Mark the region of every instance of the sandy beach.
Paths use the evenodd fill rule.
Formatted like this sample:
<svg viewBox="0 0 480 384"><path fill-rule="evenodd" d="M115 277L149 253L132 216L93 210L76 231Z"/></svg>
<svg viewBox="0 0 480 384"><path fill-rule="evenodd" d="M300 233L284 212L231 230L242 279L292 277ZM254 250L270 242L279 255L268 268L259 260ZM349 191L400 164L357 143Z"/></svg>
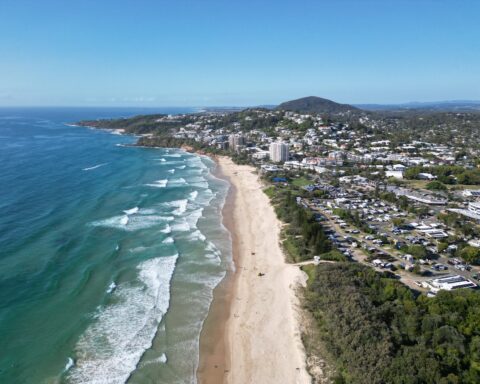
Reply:
<svg viewBox="0 0 480 384"><path fill-rule="evenodd" d="M230 181L232 187L224 209L224 218L225 224L232 234L235 268L215 291L215 298L201 338L200 363L198 373L199 382L211 384L220 383L263 383L310 383L310 378L305 367L305 356L299 328L298 302L294 289L306 279L299 268L285 263L284 256L279 244L280 224L267 197L263 192L259 180L252 167L235 165L229 158L218 158L219 175Z"/></svg>

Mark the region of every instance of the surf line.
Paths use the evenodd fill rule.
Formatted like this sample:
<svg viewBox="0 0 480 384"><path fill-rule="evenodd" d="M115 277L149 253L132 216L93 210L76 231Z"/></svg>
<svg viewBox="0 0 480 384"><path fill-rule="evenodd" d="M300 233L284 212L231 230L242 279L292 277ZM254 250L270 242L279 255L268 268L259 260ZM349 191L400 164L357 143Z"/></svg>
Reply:
<svg viewBox="0 0 480 384"><path fill-rule="evenodd" d="M102 164L98 164L94 166L84 168L81 170L86 171L93 170L108 164L110 163L100 163Z"/></svg>

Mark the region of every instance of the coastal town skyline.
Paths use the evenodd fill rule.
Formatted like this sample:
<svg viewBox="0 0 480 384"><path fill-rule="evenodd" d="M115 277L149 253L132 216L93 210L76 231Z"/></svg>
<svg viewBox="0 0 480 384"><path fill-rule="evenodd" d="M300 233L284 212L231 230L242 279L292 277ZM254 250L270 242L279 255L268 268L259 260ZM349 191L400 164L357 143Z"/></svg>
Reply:
<svg viewBox="0 0 480 384"><path fill-rule="evenodd" d="M401 103L415 101L480 100L479 52L473 48L479 36L476 21L480 6L477 2L398 1L391 3L376 1L303 2L299 4L292 1L225 3L217 1L143 2L99 2L64 3L50 0L45 2L7 1L0 3L0 49L4 58L0 64L0 106L250 106L272 104L309 95L316 95L346 103Z"/></svg>
<svg viewBox="0 0 480 384"><path fill-rule="evenodd" d="M480 2L471 0L241 0L76 0L0 0L0 212L0 383L221 384L476 384L480 383L480 55L478 51Z"/></svg>

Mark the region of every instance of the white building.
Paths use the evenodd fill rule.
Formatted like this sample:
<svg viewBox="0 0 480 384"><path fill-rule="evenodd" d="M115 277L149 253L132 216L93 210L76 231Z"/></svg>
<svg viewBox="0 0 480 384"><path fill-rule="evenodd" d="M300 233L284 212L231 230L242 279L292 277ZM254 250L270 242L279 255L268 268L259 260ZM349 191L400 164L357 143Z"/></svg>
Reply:
<svg viewBox="0 0 480 384"><path fill-rule="evenodd" d="M475 203L471 202L473 203L469 203L468 208L468 210L474 213L475 214L480 215L480 203Z"/></svg>
<svg viewBox="0 0 480 384"><path fill-rule="evenodd" d="M387 170L385 173L386 177L393 177L399 179L403 179L403 171L391 170Z"/></svg>
<svg viewBox="0 0 480 384"><path fill-rule="evenodd" d="M252 155L252 158L259 160L268 159L269 157L269 151L264 151L260 150L258 151Z"/></svg>
<svg viewBox="0 0 480 384"><path fill-rule="evenodd" d="M431 292L436 293L441 290L453 290L465 288L476 288L477 285L464 277L459 275L449 276L422 282L422 286L425 288L430 289Z"/></svg>
<svg viewBox="0 0 480 384"><path fill-rule="evenodd" d="M283 162L288 160L289 154L289 149L288 145L280 142L270 143L270 160L274 162Z"/></svg>
<svg viewBox="0 0 480 384"><path fill-rule="evenodd" d="M463 192L463 196L468 197L480 197L480 190L464 190Z"/></svg>

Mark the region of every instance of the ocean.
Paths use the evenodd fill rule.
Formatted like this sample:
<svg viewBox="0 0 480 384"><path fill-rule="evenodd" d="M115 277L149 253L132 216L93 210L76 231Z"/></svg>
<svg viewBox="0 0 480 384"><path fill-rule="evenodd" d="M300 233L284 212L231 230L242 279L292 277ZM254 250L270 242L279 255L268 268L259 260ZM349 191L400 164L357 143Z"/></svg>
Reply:
<svg viewBox="0 0 480 384"><path fill-rule="evenodd" d="M211 174L216 164L208 158L174 149L150 149L124 146L135 142L136 137L117 135L110 132L67 125L82 119L121 117L144 113L175 113L192 112L187 109L108 109L68 108L0 109L0 383L194 383L199 351L199 336L212 299L212 292L231 265L231 238L223 226L221 212L229 185Z"/></svg>

